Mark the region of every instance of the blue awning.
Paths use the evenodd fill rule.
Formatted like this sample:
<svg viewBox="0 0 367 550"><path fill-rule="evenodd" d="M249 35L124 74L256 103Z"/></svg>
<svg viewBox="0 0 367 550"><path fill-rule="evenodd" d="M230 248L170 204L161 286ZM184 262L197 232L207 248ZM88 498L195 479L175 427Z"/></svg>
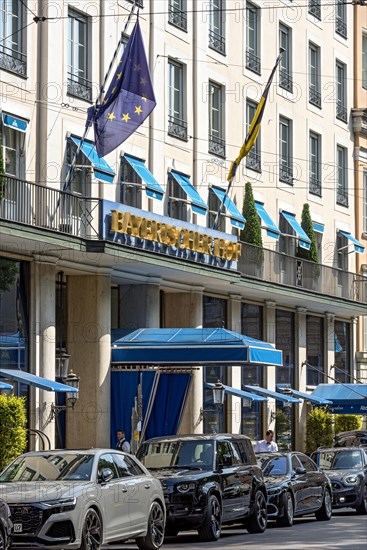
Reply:
<svg viewBox="0 0 367 550"><path fill-rule="evenodd" d="M314 231L320 233L324 233L325 226L324 225L324 224L316 222L313 222L313 227Z"/></svg>
<svg viewBox="0 0 367 550"><path fill-rule="evenodd" d="M367 384L349 384L331 383L329 384L319 384L312 394L313 396L326 399L330 401L335 405L340 404L340 405L365 404L365 413L367 413Z"/></svg>
<svg viewBox="0 0 367 550"><path fill-rule="evenodd" d="M259 402L264 402L269 400L265 397L260 396L253 393L246 392L242 390L235 388L222 384L224 391L229 394L235 396L252 401ZM207 388L212 389L216 385L214 384L207 383L206 386Z"/></svg>
<svg viewBox="0 0 367 550"><path fill-rule="evenodd" d="M188 177L176 171L172 170L171 173L172 176L185 193L189 199L191 203L193 212L202 215L206 215L208 208L204 201L201 197L196 189L190 181Z"/></svg>
<svg viewBox="0 0 367 550"><path fill-rule="evenodd" d="M13 386L11 385L0 381L0 390L12 390L13 388Z"/></svg>
<svg viewBox="0 0 367 550"><path fill-rule="evenodd" d="M354 251L357 253L362 253L363 255L365 248L366 247L348 232L340 230L339 232L346 238L354 245Z"/></svg>
<svg viewBox="0 0 367 550"><path fill-rule="evenodd" d="M27 130L28 125L28 121L5 113L2 113L2 119L3 125L11 128L18 131L25 133Z"/></svg>
<svg viewBox="0 0 367 550"><path fill-rule="evenodd" d="M63 393L68 392L73 393L77 393L78 391L76 388L51 380L41 377L16 369L0 369L0 377L19 382L28 385L40 388L40 389L52 392L58 392Z"/></svg>
<svg viewBox="0 0 367 550"><path fill-rule="evenodd" d="M270 397L283 402L290 403L301 403L301 400L284 394L269 390L258 386L244 385L244 389L250 392L267 397Z"/></svg>
<svg viewBox="0 0 367 550"><path fill-rule="evenodd" d="M146 188L146 193L148 197L153 199L162 200L164 193L164 189L160 185L146 166L143 160L137 158L126 154L123 156L133 169L142 180L145 184Z"/></svg>
<svg viewBox="0 0 367 550"><path fill-rule="evenodd" d="M265 209L264 204L259 202L255 201L255 206L258 214L260 218L265 227L268 236L278 240L280 232L279 229L275 223L271 218Z"/></svg>
<svg viewBox="0 0 367 550"><path fill-rule="evenodd" d="M88 141L84 141L81 147L82 152L90 162L93 168L94 174L97 179L104 182L109 183L113 183L115 172L108 164L103 158L99 157L95 146L92 142ZM71 139L76 146L79 146L81 139L75 136L71 136L70 140Z"/></svg>
<svg viewBox="0 0 367 550"><path fill-rule="evenodd" d="M112 343L112 363L119 363L131 365L167 365L172 366L179 365L192 366L212 364L234 365L249 364L258 364L282 366L282 352L276 349L270 344L222 328L214 329L139 329Z"/></svg>
<svg viewBox="0 0 367 550"><path fill-rule="evenodd" d="M311 240L302 228L296 219L294 214L281 210L281 213L291 226L297 235L299 239L299 246L304 249L309 250L310 248Z"/></svg>
<svg viewBox="0 0 367 550"><path fill-rule="evenodd" d="M295 390L294 389L287 386L282 387L278 386L278 388L282 391L286 391L288 396L289 395L298 397L301 399L308 402L319 405L328 405L333 403L329 400L309 394Z"/></svg>
<svg viewBox="0 0 367 550"><path fill-rule="evenodd" d="M228 213L230 217L231 223L233 226L243 230L246 221L226 192L225 190L219 187L212 186L210 189L217 197L221 202Z"/></svg>

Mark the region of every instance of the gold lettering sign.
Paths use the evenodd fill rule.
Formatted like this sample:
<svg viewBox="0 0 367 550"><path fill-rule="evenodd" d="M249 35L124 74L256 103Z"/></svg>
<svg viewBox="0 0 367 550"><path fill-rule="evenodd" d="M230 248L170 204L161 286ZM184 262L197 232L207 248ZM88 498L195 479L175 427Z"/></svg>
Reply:
<svg viewBox="0 0 367 550"><path fill-rule="evenodd" d="M238 261L241 254L242 245L231 240L219 238L215 238L210 235L164 223L134 215L128 212L121 212L116 210L112 210L111 231L132 236L170 246L216 257L228 261Z"/></svg>

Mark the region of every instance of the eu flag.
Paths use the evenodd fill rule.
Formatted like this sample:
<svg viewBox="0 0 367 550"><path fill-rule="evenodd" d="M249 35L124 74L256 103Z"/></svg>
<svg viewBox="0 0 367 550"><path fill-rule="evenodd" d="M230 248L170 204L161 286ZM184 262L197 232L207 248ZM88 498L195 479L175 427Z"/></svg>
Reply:
<svg viewBox="0 0 367 550"><path fill-rule="evenodd" d="M103 157L121 145L144 121L156 106L156 102L144 46L139 20L137 20L132 33L127 43L108 90L101 104L88 109L88 115L87 126L93 122L96 148L99 156Z"/></svg>

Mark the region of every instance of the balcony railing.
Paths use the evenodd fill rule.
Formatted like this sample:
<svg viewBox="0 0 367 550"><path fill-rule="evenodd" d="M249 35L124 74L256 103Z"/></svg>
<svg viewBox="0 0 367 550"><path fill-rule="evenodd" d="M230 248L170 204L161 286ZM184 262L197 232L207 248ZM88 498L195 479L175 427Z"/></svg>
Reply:
<svg viewBox="0 0 367 550"><path fill-rule="evenodd" d="M309 192L320 197L322 196L322 189L321 182L320 178L318 178L314 176L310 176L309 181Z"/></svg>
<svg viewBox="0 0 367 550"><path fill-rule="evenodd" d="M0 176L1 197L0 202L0 219L3 219L44 229L56 231L79 237L91 239L97 239L99 235L98 219L99 215L99 200L88 198L18 179L8 176Z"/></svg>
<svg viewBox="0 0 367 550"><path fill-rule="evenodd" d="M168 134L173 137L186 141L188 140L187 123L187 122L183 120L170 115L169 114L168 121Z"/></svg>
<svg viewBox="0 0 367 550"><path fill-rule="evenodd" d="M337 15L336 14L335 23L335 32L337 33L344 38L347 38L347 25L345 21L341 16Z"/></svg>
<svg viewBox="0 0 367 550"><path fill-rule="evenodd" d="M259 57L251 52L247 49L246 50L246 68L259 75L261 74L261 62L260 57Z"/></svg>
<svg viewBox="0 0 367 550"><path fill-rule="evenodd" d="M337 204L343 206L348 207L348 202L349 204L348 197L348 192L344 189L337 189L337 196L336 200Z"/></svg>
<svg viewBox="0 0 367 550"><path fill-rule="evenodd" d="M225 149L225 140L222 139L216 136L209 134L209 139L208 137L209 144L208 148L209 152L221 157L225 157L226 154Z"/></svg>
<svg viewBox="0 0 367 550"><path fill-rule="evenodd" d="M342 121L343 122L347 123L348 117L347 112L347 108L345 107L343 102L338 101L336 105L336 118Z"/></svg>
<svg viewBox="0 0 367 550"><path fill-rule="evenodd" d="M27 69L27 60L26 55L22 53L7 47L0 45L0 68L17 74L23 77L26 77Z"/></svg>
<svg viewBox="0 0 367 550"><path fill-rule="evenodd" d="M321 94L319 90L312 86L310 86L309 89L309 102L319 108L321 108Z"/></svg>
<svg viewBox="0 0 367 550"><path fill-rule="evenodd" d="M175 9L173 5L171 4L170 3L169 10L169 23L181 29L182 30L187 31L187 14L186 12Z"/></svg>
<svg viewBox="0 0 367 550"><path fill-rule="evenodd" d="M367 279L352 273L328 266L319 264L266 249L244 243L241 256L238 263L238 269L243 276L259 279L263 281L315 292L324 295L343 298L363 303L367 301Z"/></svg>
<svg viewBox="0 0 367 550"><path fill-rule="evenodd" d="M279 72L279 86L288 91L291 92L293 91L293 80L291 75L286 70L280 69Z"/></svg>
<svg viewBox="0 0 367 550"><path fill-rule="evenodd" d="M261 172L261 154L256 152L252 150L250 150L250 151L246 157L246 168L259 172Z"/></svg>
<svg viewBox="0 0 367 550"><path fill-rule="evenodd" d="M210 29L209 32L209 47L224 55L225 55L226 50L225 49L225 36L221 35Z"/></svg>
<svg viewBox="0 0 367 550"><path fill-rule="evenodd" d="M82 77L73 75L72 73L68 73L67 90L68 95L76 97L91 102L92 100L92 82Z"/></svg>
<svg viewBox="0 0 367 550"><path fill-rule="evenodd" d="M309 13L319 20L321 20L321 7L320 0L309 0Z"/></svg>
<svg viewBox="0 0 367 550"><path fill-rule="evenodd" d="M286 163L281 163L279 167L279 180L288 184L293 185L293 167L290 165Z"/></svg>

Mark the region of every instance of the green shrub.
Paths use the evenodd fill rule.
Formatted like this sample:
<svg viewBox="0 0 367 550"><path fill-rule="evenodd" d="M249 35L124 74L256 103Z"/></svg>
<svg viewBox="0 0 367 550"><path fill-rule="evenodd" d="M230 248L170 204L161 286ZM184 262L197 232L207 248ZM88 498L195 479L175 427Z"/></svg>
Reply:
<svg viewBox="0 0 367 550"><path fill-rule="evenodd" d="M0 395L0 471L25 450L27 441L26 434L26 406L25 399L14 396Z"/></svg>
<svg viewBox="0 0 367 550"><path fill-rule="evenodd" d="M321 446L333 446L333 416L323 408L315 408L308 414L306 426L306 452L310 453Z"/></svg>
<svg viewBox="0 0 367 550"><path fill-rule="evenodd" d="M319 262L317 250L316 243L315 233L313 228L313 224L311 216L309 204L305 203L303 206L301 222L301 226L310 239L311 242L309 251L298 246L297 255L298 257L317 263Z"/></svg>
<svg viewBox="0 0 367 550"><path fill-rule="evenodd" d="M259 217L256 209L255 204L251 182L247 182L245 188L245 192L244 196L242 213L246 220L245 227L241 230L240 237L241 241L258 246L259 247L263 247L262 237L261 232L261 225Z"/></svg>
<svg viewBox="0 0 367 550"><path fill-rule="evenodd" d="M356 430L360 430L362 427L362 417L355 415L335 415L335 434L342 432Z"/></svg>

